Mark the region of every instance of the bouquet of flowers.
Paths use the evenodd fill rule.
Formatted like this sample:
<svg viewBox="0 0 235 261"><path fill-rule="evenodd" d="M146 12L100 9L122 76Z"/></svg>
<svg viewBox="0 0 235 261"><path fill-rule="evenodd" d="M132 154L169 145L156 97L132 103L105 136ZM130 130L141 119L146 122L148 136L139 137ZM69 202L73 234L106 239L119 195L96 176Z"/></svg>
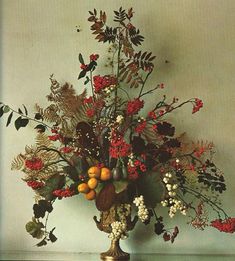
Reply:
<svg viewBox="0 0 235 261"><path fill-rule="evenodd" d="M50 93L46 96L50 106L43 108L36 103L34 114L30 116L26 106L15 110L2 102L0 106L0 116L8 114L7 126L11 124L14 115L18 115L14 121L16 130L26 126L30 121L35 122L35 128L37 132L35 145L25 147L25 151L17 156L12 163L12 169L24 172L23 180L36 194L32 220L26 224L26 230L31 236L40 240L37 246L46 245L48 241L55 242L54 228L48 230L47 221L56 201L69 197L84 196L84 200L93 200L97 208L101 213L101 219L94 218L99 229L108 233L113 242L128 236L128 231L132 230L138 220L146 225L154 223L149 221L155 218L153 231L165 240L173 243L179 232L178 226L171 230L167 229L162 216L158 216L158 208L163 207L168 209L169 217L173 218L177 213L188 216L188 223L203 231L208 225L232 234L235 230L235 218L230 218L221 207L219 195L227 189L223 174L213 161L214 143L201 141L191 142L183 135L175 135L175 128L167 119L167 115L185 105L191 105L193 115L203 107L203 101L195 97L182 102L175 98L169 99L161 93L165 86L162 82L151 88L146 87L147 80L153 72L155 56L149 51L136 50L145 39L132 22L134 11L121 8L114 12L115 27L107 26L105 11L90 10L88 20L91 24L92 33L99 42L109 44L107 68L108 72L102 75L96 74L99 58L99 54L91 54L89 58L79 54L80 67L79 80L84 86L83 91L77 95L78 90L68 83L59 83L51 74L50 79ZM155 92L159 92L160 99L156 100L149 111L143 110L148 95L154 95ZM215 212L212 222L208 215L208 207ZM90 88L90 96L86 89ZM135 216L132 221L131 215Z"/></svg>

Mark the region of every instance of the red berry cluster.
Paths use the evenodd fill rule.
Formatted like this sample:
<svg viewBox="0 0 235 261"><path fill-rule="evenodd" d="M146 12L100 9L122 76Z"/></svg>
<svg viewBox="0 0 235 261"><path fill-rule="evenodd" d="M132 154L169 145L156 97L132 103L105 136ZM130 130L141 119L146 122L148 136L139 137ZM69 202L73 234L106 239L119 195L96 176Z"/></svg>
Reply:
<svg viewBox="0 0 235 261"><path fill-rule="evenodd" d="M131 101L128 101L126 111L126 113L128 116L133 115L138 113L140 109L144 107L144 101L139 99L140 98L137 98Z"/></svg>
<svg viewBox="0 0 235 261"><path fill-rule="evenodd" d="M110 147L109 152L111 157L114 158L125 157L129 155L130 154L131 146L130 144L126 143L123 137L114 132L113 131L111 138Z"/></svg>
<svg viewBox="0 0 235 261"><path fill-rule="evenodd" d="M53 191L53 195L61 198L64 198L73 196L75 194L73 190L72 191L69 187L65 189L60 189Z"/></svg>
<svg viewBox="0 0 235 261"><path fill-rule="evenodd" d="M33 170L40 170L42 169L44 165L41 159L39 158L32 158L34 159L26 160L25 161L25 165L28 169Z"/></svg>
<svg viewBox="0 0 235 261"><path fill-rule="evenodd" d="M145 120L141 122L136 126L135 131L140 134L143 132L147 124L146 120Z"/></svg>
<svg viewBox="0 0 235 261"><path fill-rule="evenodd" d="M129 173L128 178L130 180L135 180L139 177L139 173L142 173L147 171L146 165L139 160L135 160L133 165L128 164L127 171L128 169L128 175Z"/></svg>
<svg viewBox="0 0 235 261"><path fill-rule="evenodd" d="M96 93L100 93L100 91L101 91L107 87L111 86L112 85L116 85L117 83L117 79L113 76L108 75L104 76L97 75L93 77L93 81L95 90Z"/></svg>
<svg viewBox="0 0 235 261"><path fill-rule="evenodd" d="M195 102L194 103L196 104L194 104L192 113L196 113L198 111L203 107L203 103L202 100L201 100L197 98L195 98Z"/></svg>
<svg viewBox="0 0 235 261"><path fill-rule="evenodd" d="M38 189L44 186L45 184L43 182L35 181L27 181L27 185L33 189Z"/></svg>
<svg viewBox="0 0 235 261"><path fill-rule="evenodd" d="M221 232L230 233L234 233L235 231L235 218L228 218L224 220L218 219L217 219L211 222L211 226L216 228L217 229Z"/></svg>

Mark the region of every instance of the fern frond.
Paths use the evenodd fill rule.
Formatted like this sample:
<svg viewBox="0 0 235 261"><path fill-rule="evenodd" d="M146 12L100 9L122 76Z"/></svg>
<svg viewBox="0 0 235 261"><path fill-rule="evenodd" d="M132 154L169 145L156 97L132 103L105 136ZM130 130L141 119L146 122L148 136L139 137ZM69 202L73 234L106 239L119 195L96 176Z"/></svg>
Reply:
<svg viewBox="0 0 235 261"><path fill-rule="evenodd" d="M21 170L24 166L24 164L25 160L23 155L21 154L18 155L18 156L14 158L11 164L11 170Z"/></svg>

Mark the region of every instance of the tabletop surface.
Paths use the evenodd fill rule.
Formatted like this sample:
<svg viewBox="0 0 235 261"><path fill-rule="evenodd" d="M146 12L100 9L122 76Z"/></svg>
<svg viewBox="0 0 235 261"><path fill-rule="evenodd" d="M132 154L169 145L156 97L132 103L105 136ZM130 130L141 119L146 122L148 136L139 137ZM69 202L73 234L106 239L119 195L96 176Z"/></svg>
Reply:
<svg viewBox="0 0 235 261"><path fill-rule="evenodd" d="M98 261L100 260L98 253L81 253L47 252L38 252L0 252L0 260L18 260L49 261L53 260L54 261ZM151 254L131 254L131 258L130 261L188 261L228 261L235 261L235 255L181 255Z"/></svg>

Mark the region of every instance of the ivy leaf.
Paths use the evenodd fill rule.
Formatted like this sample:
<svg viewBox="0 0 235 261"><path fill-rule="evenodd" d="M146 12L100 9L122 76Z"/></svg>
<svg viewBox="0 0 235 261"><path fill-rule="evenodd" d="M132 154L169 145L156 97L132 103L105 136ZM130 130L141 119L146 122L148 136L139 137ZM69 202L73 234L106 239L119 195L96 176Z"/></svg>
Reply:
<svg viewBox="0 0 235 261"><path fill-rule="evenodd" d="M15 122L15 126L16 130L18 130L22 127L26 127L29 122L29 120L21 117L21 116L17 118Z"/></svg>
<svg viewBox="0 0 235 261"><path fill-rule="evenodd" d="M85 64L83 57L81 53L79 53L78 59L79 57L79 61L81 64Z"/></svg>
<svg viewBox="0 0 235 261"><path fill-rule="evenodd" d="M164 187L162 183L160 178L160 174L157 172L150 171L143 175L137 182L138 190L141 195L143 195L146 206L150 208L155 208L158 202L159 203L161 201L164 193Z"/></svg>
<svg viewBox="0 0 235 261"><path fill-rule="evenodd" d="M43 237L44 233L45 232L41 229L45 227L44 226L41 222L39 222L34 219L33 220L27 223L25 227L27 232L33 237L39 239Z"/></svg>
<svg viewBox="0 0 235 261"><path fill-rule="evenodd" d="M4 107L4 113L8 113L10 111L10 107L7 105L5 106Z"/></svg>
<svg viewBox="0 0 235 261"><path fill-rule="evenodd" d="M12 111L8 117L7 123L6 126L7 128L11 122L12 116L13 116L13 112Z"/></svg>

